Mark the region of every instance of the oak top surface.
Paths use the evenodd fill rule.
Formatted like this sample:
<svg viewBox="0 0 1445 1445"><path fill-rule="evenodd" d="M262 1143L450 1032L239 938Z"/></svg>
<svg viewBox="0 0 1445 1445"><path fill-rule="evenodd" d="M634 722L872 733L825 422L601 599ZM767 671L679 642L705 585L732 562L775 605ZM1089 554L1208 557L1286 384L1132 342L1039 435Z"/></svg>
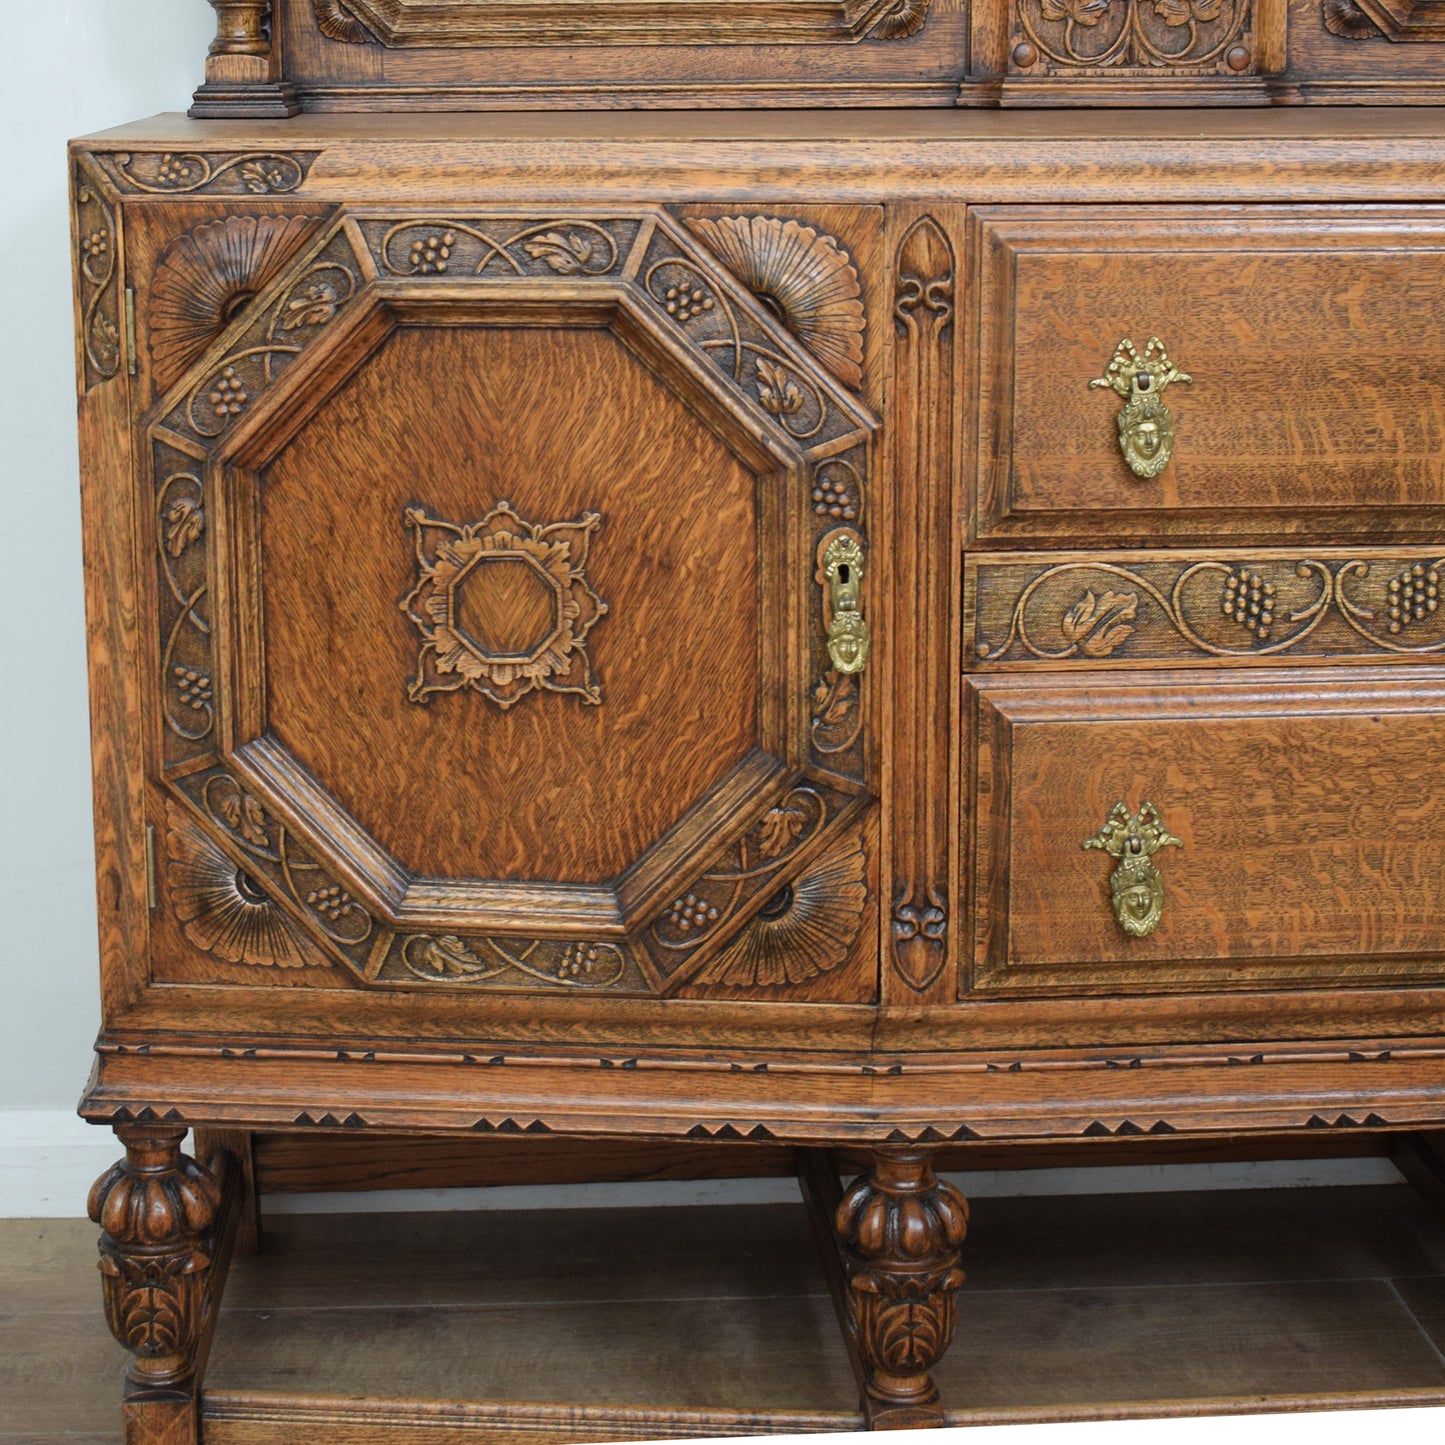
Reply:
<svg viewBox="0 0 1445 1445"><path fill-rule="evenodd" d="M83 137L84 144L102 149L179 144L191 146L300 146L411 142L477 144L502 141L607 143L644 141L664 144L800 142L870 145L894 140L913 144L1005 141L1079 143L1119 140L1146 142L1437 140L1445 136L1445 107L1283 107L1254 109L936 110L749 110L433 113L314 113L276 121L194 121L179 113L165 113Z"/></svg>

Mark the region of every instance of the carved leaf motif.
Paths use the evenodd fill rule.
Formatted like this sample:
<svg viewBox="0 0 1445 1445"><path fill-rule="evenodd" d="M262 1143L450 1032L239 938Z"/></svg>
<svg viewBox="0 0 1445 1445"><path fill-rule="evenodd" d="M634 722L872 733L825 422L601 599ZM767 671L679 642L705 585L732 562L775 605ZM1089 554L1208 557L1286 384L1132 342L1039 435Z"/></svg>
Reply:
<svg viewBox="0 0 1445 1445"><path fill-rule="evenodd" d="M558 274L574 274L582 270L593 254L593 245L584 237L576 234L566 235L556 232L548 232L523 246L527 253L535 259L543 260Z"/></svg>
<svg viewBox="0 0 1445 1445"><path fill-rule="evenodd" d="M1131 626L1120 625L1104 629L1085 640L1080 649L1084 655L1093 658L1107 657L1132 634L1135 629Z"/></svg>
<svg viewBox="0 0 1445 1445"><path fill-rule="evenodd" d="M172 502L166 511L166 549L171 558L178 558L187 548L202 536L204 525L204 511L199 500L192 497L181 497Z"/></svg>
<svg viewBox="0 0 1445 1445"><path fill-rule="evenodd" d="M258 802L250 794L228 794L219 805L219 810L226 824L249 842L259 847L265 847L268 843L265 814Z"/></svg>
<svg viewBox="0 0 1445 1445"><path fill-rule="evenodd" d="M761 824L760 851L763 857L772 858L781 854L792 841L801 834L805 820L803 813L797 809L773 808L764 817Z"/></svg>
<svg viewBox="0 0 1445 1445"><path fill-rule="evenodd" d="M1067 613L1061 623L1061 630L1066 640L1074 642L1084 635L1092 624L1097 611L1097 600L1093 590L1087 590L1084 595Z"/></svg>
<svg viewBox="0 0 1445 1445"><path fill-rule="evenodd" d="M1041 11L1045 19L1056 21L1070 20L1079 25L1089 28L1096 26L1112 7L1114 0L1042 0Z"/></svg>
<svg viewBox="0 0 1445 1445"><path fill-rule="evenodd" d="M1138 594L1120 594L1106 589L1100 597L1090 589L1061 619L1060 628L1066 641L1077 644L1084 655L1093 658L1107 657L1136 630L1131 624L1137 616Z"/></svg>
<svg viewBox="0 0 1445 1445"><path fill-rule="evenodd" d="M759 400L766 411L775 416L795 416L803 407L803 397L798 387L793 383L786 370L760 357L757 362Z"/></svg>
<svg viewBox="0 0 1445 1445"><path fill-rule="evenodd" d="M327 283L317 283L307 288L302 295L291 298L287 303L286 315L279 328L285 333L304 326L319 326L327 324L334 316L337 308L337 293L334 287Z"/></svg>

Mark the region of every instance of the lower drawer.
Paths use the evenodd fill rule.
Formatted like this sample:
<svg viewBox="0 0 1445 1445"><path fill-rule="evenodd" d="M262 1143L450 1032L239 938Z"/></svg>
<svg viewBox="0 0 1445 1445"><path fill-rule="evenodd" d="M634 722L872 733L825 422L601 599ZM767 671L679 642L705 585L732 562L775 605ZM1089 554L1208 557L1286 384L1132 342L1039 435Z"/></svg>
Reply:
<svg viewBox="0 0 1445 1445"><path fill-rule="evenodd" d="M973 783L965 812L965 856L970 860L971 954L960 988L973 996L1366 984L1445 978L1445 679L1413 670L1317 670L1271 673L1155 673L1142 677L974 677L967 685Z"/></svg>

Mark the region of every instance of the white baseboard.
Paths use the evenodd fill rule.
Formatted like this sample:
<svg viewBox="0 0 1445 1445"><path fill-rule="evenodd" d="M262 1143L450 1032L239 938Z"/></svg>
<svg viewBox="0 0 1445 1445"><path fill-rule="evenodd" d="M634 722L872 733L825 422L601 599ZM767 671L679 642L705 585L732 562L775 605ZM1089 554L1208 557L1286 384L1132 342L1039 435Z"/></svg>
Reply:
<svg viewBox="0 0 1445 1445"><path fill-rule="evenodd" d="M1210 1164L1178 1164L982 1172L950 1176L969 1197L990 1197L1394 1184L1402 1181L1394 1166L1384 1157ZM265 1205L268 1213L412 1210L540 1209L652 1205L794 1203L798 1198L797 1182L786 1178L649 1182L591 1185L504 1186L488 1189L388 1191L272 1196ZM85 1124L71 1111L60 1109L0 1109L0 1217L82 1217L90 1186L120 1153L110 1129Z"/></svg>

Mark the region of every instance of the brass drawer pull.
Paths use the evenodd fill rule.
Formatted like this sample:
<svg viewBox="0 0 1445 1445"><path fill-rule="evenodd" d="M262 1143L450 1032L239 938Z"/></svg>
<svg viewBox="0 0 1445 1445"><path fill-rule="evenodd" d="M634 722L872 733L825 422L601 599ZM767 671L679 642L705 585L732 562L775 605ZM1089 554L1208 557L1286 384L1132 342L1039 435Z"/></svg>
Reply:
<svg viewBox="0 0 1445 1445"><path fill-rule="evenodd" d="M860 674L866 666L870 645L869 629L861 611L861 590L864 556L860 538L850 529L840 529L828 534L818 545L819 565L817 579L823 587L824 620L829 656L834 670L841 674Z"/></svg>
<svg viewBox="0 0 1445 1445"><path fill-rule="evenodd" d="M1183 847L1181 840L1167 832L1158 810L1147 800L1133 817L1122 800L1114 805L1099 833L1083 842L1083 849L1101 849L1119 861L1110 878L1113 909L1121 927L1130 937L1143 937L1153 932L1160 922L1164 903L1163 878L1151 858L1159 849L1169 846Z"/></svg>
<svg viewBox="0 0 1445 1445"><path fill-rule="evenodd" d="M1172 381L1190 383L1193 377L1174 366L1158 336L1151 336L1142 357L1130 339L1120 341L1104 375L1089 382L1089 387L1110 387L1127 401L1116 417L1121 451L1133 474L1143 478L1154 478L1169 464L1174 442L1172 414L1160 397Z"/></svg>

